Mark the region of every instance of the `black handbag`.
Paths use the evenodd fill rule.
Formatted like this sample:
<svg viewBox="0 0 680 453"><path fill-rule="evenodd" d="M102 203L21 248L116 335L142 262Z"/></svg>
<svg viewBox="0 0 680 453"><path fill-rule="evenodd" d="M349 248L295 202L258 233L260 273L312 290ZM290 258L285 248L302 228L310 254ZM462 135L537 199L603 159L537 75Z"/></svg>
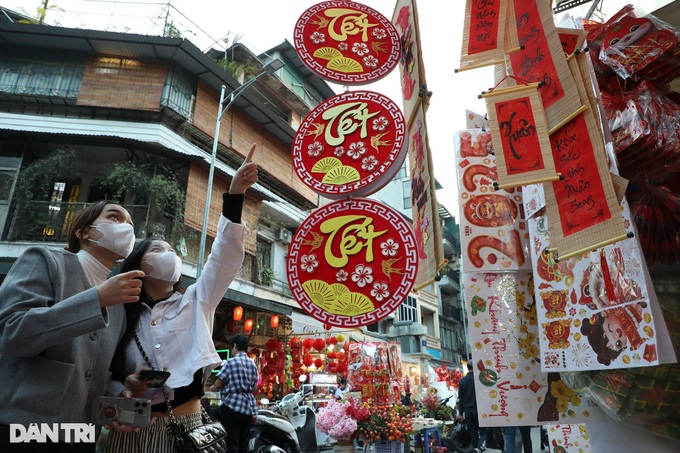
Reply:
<svg viewBox="0 0 680 453"><path fill-rule="evenodd" d="M187 431L182 432L172 411L172 407L164 384L161 386L168 410L169 422L169 433L175 437L178 453L227 453L227 448L226 441L227 433L221 422L213 422L205 409L201 404L201 417L204 424ZM135 331L134 338L142 355L151 369L154 369Z"/></svg>
<svg viewBox="0 0 680 453"><path fill-rule="evenodd" d="M226 453L227 449L226 441L227 433L221 422L213 422L203 407L201 406L202 417L204 424L186 432L181 433L174 417L169 408L170 429L177 441L177 449L178 453Z"/></svg>

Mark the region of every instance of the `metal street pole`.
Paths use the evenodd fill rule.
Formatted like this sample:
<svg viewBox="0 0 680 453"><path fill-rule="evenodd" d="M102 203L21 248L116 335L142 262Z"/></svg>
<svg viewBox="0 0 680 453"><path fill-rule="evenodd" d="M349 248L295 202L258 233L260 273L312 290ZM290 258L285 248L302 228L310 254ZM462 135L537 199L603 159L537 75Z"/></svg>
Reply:
<svg viewBox="0 0 680 453"><path fill-rule="evenodd" d="M201 232L196 277L198 280L202 272L205 247L207 236L208 220L210 207L212 188L219 136L220 123L224 115L229 109L238 96L255 83L258 79L264 75L277 70L284 66L282 61L276 59L263 66L263 71L242 85L233 90L229 95L227 105L223 108L225 100L226 85L222 85L215 127L207 188L202 227Z"/></svg>

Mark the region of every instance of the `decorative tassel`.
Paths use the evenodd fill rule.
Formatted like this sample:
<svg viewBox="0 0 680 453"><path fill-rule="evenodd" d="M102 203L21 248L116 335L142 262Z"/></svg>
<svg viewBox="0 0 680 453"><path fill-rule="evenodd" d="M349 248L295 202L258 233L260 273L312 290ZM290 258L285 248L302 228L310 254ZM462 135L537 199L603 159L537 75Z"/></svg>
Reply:
<svg viewBox="0 0 680 453"><path fill-rule="evenodd" d="M613 282L610 274L609 269L606 258L606 254L603 248L600 253L601 262L601 266L607 297L610 302L611 303L616 301Z"/></svg>

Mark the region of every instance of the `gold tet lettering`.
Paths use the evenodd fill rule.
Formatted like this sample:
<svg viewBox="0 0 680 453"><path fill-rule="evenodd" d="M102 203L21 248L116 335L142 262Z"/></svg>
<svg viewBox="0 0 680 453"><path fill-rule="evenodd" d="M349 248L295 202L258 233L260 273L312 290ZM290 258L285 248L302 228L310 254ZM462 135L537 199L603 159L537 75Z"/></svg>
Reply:
<svg viewBox="0 0 680 453"><path fill-rule="evenodd" d="M337 41L345 41L348 36L352 36L361 33L361 40L364 42L368 41L368 30L373 27L379 24L370 24L366 14L353 9L343 8L329 8L324 13L327 17L332 18L328 29L330 37Z"/></svg>
<svg viewBox="0 0 680 453"><path fill-rule="evenodd" d="M373 240L387 232L387 230L376 232L372 224L373 219L367 216L351 215L346 215L333 218L323 222L320 226L320 231L325 234L329 234L329 239L326 243L325 250L325 258L328 264L336 268L341 268L347 264L349 257L360 253L365 247L366 251L365 261L369 263L373 261ZM339 252L339 257L333 253L332 247L335 242L336 235L340 235L336 245Z"/></svg>
<svg viewBox="0 0 680 453"><path fill-rule="evenodd" d="M368 103L358 101L340 104L324 111L321 117L328 122L325 134L325 139L329 146L337 146L343 143L346 135L350 135L360 127L360 137L364 139L367 137L367 124L368 120L380 112L369 113L368 108ZM335 131L336 135L333 135Z"/></svg>

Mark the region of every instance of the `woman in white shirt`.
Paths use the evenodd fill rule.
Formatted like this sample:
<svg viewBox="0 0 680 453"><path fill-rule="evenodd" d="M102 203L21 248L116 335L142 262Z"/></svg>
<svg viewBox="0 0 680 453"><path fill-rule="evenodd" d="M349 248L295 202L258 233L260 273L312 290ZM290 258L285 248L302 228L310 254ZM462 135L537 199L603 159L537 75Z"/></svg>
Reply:
<svg viewBox="0 0 680 453"><path fill-rule="evenodd" d="M106 448L107 452L161 451L167 453L176 451L175 438L168 430L168 413L164 389L171 404L173 414L182 431L201 425L200 399L203 394L203 384L208 373L222 362L212 343L212 331L215 310L240 268L244 257L245 226L241 224L241 213L245 191L257 181L257 167L252 158L255 148L253 144L244 162L233 177L228 193L223 194L223 214L219 220L216 238L202 273L195 283L183 291L179 286L181 271L181 260L167 242L160 240L146 240L139 243L121 267L121 273L134 268L145 272L139 303L129 305L127 309L128 327L111 369L117 379L125 379L125 384L136 396L149 398L152 404L151 423L139 432L123 433L111 432ZM171 372L163 387L150 387L149 382L138 379L140 370L149 368Z"/></svg>

